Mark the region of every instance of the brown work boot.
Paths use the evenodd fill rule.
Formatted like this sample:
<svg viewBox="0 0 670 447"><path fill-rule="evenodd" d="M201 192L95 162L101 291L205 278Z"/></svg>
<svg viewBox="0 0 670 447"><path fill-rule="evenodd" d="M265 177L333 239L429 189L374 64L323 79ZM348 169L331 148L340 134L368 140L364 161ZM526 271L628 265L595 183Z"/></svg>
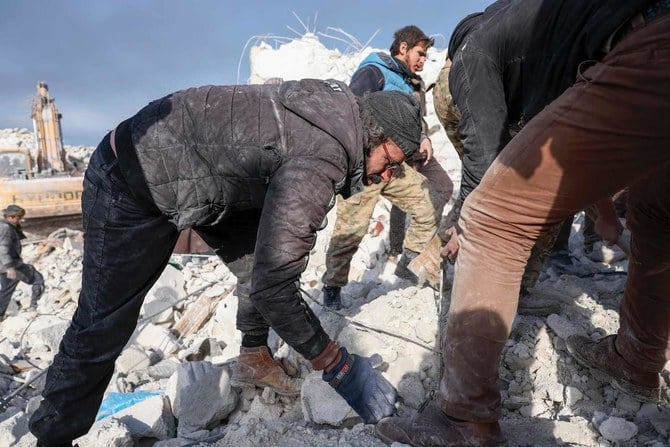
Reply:
<svg viewBox="0 0 670 447"><path fill-rule="evenodd" d="M477 423L461 421L457 421L447 416L440 408L436 400L432 398L413 418L387 417L378 422L375 428L375 435L386 443L399 442L416 447L467 446L470 447L490 447L507 445L498 423Z"/></svg>
<svg viewBox="0 0 670 447"><path fill-rule="evenodd" d="M615 345L616 335L610 335L596 342L585 336L573 335L566 340L567 349L580 364L608 376L614 388L644 402L658 402L660 398L660 374L652 372L645 372L627 362L617 351Z"/></svg>
<svg viewBox="0 0 670 447"><path fill-rule="evenodd" d="M294 378L289 376L281 363L273 358L267 346L250 348L248 347L241 347L239 357L233 371L231 382L232 386L239 387L246 385L252 385L262 387L268 387L274 390L278 394L285 396L296 396L300 395L303 380L299 378Z"/></svg>

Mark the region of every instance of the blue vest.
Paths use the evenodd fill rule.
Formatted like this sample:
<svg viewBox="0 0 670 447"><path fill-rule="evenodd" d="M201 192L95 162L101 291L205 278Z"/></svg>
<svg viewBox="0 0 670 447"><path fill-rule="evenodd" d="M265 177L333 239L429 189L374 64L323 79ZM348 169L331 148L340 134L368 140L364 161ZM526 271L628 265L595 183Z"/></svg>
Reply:
<svg viewBox="0 0 670 447"><path fill-rule="evenodd" d="M406 80L398 63L395 58L384 53L371 53L361 62L357 69L357 70L367 65L374 65L381 70L385 80L384 84L383 91L400 91L411 95L414 91L412 85Z"/></svg>

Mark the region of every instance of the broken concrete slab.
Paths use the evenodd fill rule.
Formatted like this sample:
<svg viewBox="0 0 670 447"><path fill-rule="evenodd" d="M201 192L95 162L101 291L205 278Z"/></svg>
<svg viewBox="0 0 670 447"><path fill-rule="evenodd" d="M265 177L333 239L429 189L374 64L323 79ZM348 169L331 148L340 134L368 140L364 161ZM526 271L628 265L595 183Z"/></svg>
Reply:
<svg viewBox="0 0 670 447"><path fill-rule="evenodd" d="M340 426L347 419L358 417L357 415L344 399L326 382L322 378L321 372L313 372L306 377L303 383L301 393L301 400L302 410L305 420L319 424L327 424L333 426Z"/></svg>
<svg viewBox="0 0 670 447"><path fill-rule="evenodd" d="M175 374L170 379L167 392L172 403L173 413L179 420L178 436L207 428L211 425L225 419L236 407L238 400L237 394L230 386L230 371L225 367L213 365L209 362L188 362L180 364Z"/></svg>

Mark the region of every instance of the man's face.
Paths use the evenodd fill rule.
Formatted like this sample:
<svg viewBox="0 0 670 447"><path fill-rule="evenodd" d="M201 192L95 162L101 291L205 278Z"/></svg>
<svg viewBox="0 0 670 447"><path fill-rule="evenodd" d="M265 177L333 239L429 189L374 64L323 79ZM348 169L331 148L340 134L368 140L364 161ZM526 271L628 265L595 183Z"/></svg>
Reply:
<svg viewBox="0 0 670 447"><path fill-rule="evenodd" d="M366 160L366 173L365 184L369 185L373 183L388 182L392 177L395 171L406 158L401 149L391 140L387 140L386 142L372 149Z"/></svg>
<svg viewBox="0 0 670 447"><path fill-rule="evenodd" d="M408 66L410 71L413 73L422 72L426 58L427 48L425 43L418 44L411 48L410 48L405 41L400 44L398 57Z"/></svg>
<svg viewBox="0 0 670 447"><path fill-rule="evenodd" d="M23 215L12 215L10 216L5 216L5 220L13 225L18 226L23 218Z"/></svg>

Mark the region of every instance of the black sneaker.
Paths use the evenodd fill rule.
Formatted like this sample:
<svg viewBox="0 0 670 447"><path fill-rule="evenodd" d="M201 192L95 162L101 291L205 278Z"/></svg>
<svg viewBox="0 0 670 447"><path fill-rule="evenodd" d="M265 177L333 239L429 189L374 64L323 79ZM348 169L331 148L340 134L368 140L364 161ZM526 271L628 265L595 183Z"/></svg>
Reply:
<svg viewBox="0 0 670 447"><path fill-rule="evenodd" d="M341 293L341 287L324 285L323 290L323 304L327 307L334 310L340 310L342 307L340 291Z"/></svg>
<svg viewBox="0 0 670 447"><path fill-rule="evenodd" d="M414 285L418 285L418 278L408 267L411 261L417 257L419 253L406 249L404 249L401 257L398 263L394 272L395 276L407 281Z"/></svg>

